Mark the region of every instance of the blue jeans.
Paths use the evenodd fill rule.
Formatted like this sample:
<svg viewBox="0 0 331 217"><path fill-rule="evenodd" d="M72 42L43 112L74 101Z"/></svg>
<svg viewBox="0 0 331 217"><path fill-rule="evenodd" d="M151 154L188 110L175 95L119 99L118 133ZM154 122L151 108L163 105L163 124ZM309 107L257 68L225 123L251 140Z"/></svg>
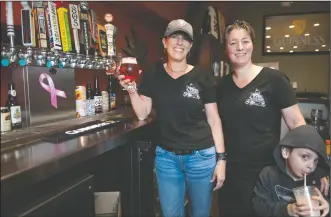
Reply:
<svg viewBox="0 0 331 217"><path fill-rule="evenodd" d="M210 217L210 212L214 183L211 182L212 177L216 163L216 154L215 147L213 147L197 151L192 154L186 155L176 155L157 146L156 149L156 154L155 165L159 196L163 217L185 217L184 202L185 194L187 189L190 212L190 217Z"/></svg>

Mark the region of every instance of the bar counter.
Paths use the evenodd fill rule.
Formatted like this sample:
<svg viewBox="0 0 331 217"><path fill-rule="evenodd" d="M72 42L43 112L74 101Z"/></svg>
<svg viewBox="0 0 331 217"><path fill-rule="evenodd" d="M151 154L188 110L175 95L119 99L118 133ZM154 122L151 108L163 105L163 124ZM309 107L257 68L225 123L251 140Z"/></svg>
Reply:
<svg viewBox="0 0 331 217"><path fill-rule="evenodd" d="M129 203L134 201L134 179L141 178L134 175L137 174L135 162L142 161L142 152L138 147L151 144L154 125L154 118L150 116L147 120L141 121L137 120L131 109L118 109L114 112L111 112L90 118L83 118L63 121L46 125L27 129L15 133L20 136L10 135L2 136L1 149L1 203L9 208L2 216L10 215L27 216L21 214L32 208L25 203L37 197L45 197L43 193L32 196L31 191L43 192L46 189L55 188L63 183L71 182L79 177L85 177L77 181L85 180L89 175L93 175L93 181L89 183L89 189L93 188L94 191L119 191L123 190L123 206L129 208L128 215L135 216L134 205ZM42 135L46 135L91 121L100 120L102 121L114 118L125 118L125 121L92 133L88 133L66 141L60 142L47 142L41 139ZM23 195L28 198L22 200L18 205L12 204L13 200L13 194ZM147 158L148 175L152 173L152 161L150 155ZM24 207L17 209L21 211L11 212L18 207ZM149 178L149 183L145 185L153 187ZM113 176L118 176L115 182ZM138 154L132 150L137 149ZM122 181L124 186L120 187ZM80 198L70 198L76 200ZM125 181L122 179L130 179ZM27 196L31 193L31 197Z"/></svg>

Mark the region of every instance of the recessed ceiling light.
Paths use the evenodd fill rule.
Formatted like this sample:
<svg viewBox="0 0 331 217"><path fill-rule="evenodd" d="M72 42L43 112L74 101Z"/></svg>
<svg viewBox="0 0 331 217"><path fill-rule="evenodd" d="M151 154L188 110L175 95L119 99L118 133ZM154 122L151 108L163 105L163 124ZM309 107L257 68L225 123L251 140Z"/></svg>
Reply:
<svg viewBox="0 0 331 217"><path fill-rule="evenodd" d="M314 25L315 27L321 25L319 23L315 23Z"/></svg>
<svg viewBox="0 0 331 217"><path fill-rule="evenodd" d="M284 47L280 47L281 51L283 48Z"/></svg>
<svg viewBox="0 0 331 217"><path fill-rule="evenodd" d="M320 51L318 50L320 49L315 49L316 52Z"/></svg>
<svg viewBox="0 0 331 217"><path fill-rule="evenodd" d="M285 37L290 37L290 35L285 35Z"/></svg>
<svg viewBox="0 0 331 217"><path fill-rule="evenodd" d="M293 46L294 49L298 48L296 47L298 46Z"/></svg>
<svg viewBox="0 0 331 217"><path fill-rule="evenodd" d="M326 45L322 45L321 47L326 47Z"/></svg>
<svg viewBox="0 0 331 217"><path fill-rule="evenodd" d="M270 46L266 46L266 48L270 48Z"/></svg>
<svg viewBox="0 0 331 217"><path fill-rule="evenodd" d="M266 30L270 30L272 28L270 27L266 27Z"/></svg>
<svg viewBox="0 0 331 217"><path fill-rule="evenodd" d="M294 28L294 25L290 25L289 28Z"/></svg>
<svg viewBox="0 0 331 217"><path fill-rule="evenodd" d="M306 32L305 36L309 36L311 34L307 33Z"/></svg>
<svg viewBox="0 0 331 217"><path fill-rule="evenodd" d="M267 52L272 52L269 50L267 50Z"/></svg>
<svg viewBox="0 0 331 217"><path fill-rule="evenodd" d="M266 38L270 38L272 36L267 35Z"/></svg>
<svg viewBox="0 0 331 217"><path fill-rule="evenodd" d="M293 53L293 50L288 51L291 53Z"/></svg>

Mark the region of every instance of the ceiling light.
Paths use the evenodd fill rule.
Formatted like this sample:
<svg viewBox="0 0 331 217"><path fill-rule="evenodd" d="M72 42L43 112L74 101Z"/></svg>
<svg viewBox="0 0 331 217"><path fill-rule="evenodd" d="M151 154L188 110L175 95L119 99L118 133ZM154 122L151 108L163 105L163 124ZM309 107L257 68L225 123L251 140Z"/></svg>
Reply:
<svg viewBox="0 0 331 217"><path fill-rule="evenodd" d="M267 35L266 38L270 38L272 36Z"/></svg>
<svg viewBox="0 0 331 217"><path fill-rule="evenodd" d="M318 50L320 49L315 49L316 52L320 51Z"/></svg>
<svg viewBox="0 0 331 217"><path fill-rule="evenodd" d="M294 49L298 48L296 47L298 46L293 46Z"/></svg>
<svg viewBox="0 0 331 217"><path fill-rule="evenodd" d="M290 37L290 35L285 35L285 37Z"/></svg>
<svg viewBox="0 0 331 217"><path fill-rule="evenodd" d="M319 23L315 23L314 25L315 27L321 25Z"/></svg>
<svg viewBox="0 0 331 217"><path fill-rule="evenodd" d="M267 50L267 52L272 52L269 50Z"/></svg>
<svg viewBox="0 0 331 217"><path fill-rule="evenodd" d="M293 53L293 50L288 51L291 53Z"/></svg>
<svg viewBox="0 0 331 217"><path fill-rule="evenodd" d="M294 28L294 25L290 25L289 28Z"/></svg>
<svg viewBox="0 0 331 217"><path fill-rule="evenodd" d="M270 30L272 28L270 27L266 27L266 30Z"/></svg>
<svg viewBox="0 0 331 217"><path fill-rule="evenodd" d="M309 36L311 34L307 33L306 32L305 36Z"/></svg>
<svg viewBox="0 0 331 217"><path fill-rule="evenodd" d="M322 45L321 47L326 47L326 45Z"/></svg>
<svg viewBox="0 0 331 217"><path fill-rule="evenodd" d="M283 48L284 47L280 47L281 51Z"/></svg>
<svg viewBox="0 0 331 217"><path fill-rule="evenodd" d="M266 46L266 48L270 48L270 46Z"/></svg>

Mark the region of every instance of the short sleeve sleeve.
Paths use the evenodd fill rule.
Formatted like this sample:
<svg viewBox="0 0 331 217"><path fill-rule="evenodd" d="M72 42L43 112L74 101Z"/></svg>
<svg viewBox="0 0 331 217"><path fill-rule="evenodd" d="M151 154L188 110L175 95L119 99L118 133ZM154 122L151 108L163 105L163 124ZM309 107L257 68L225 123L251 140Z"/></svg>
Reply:
<svg viewBox="0 0 331 217"><path fill-rule="evenodd" d="M202 101L204 104L217 102L216 101L216 83L211 71L207 70L204 70L200 73L204 73L203 74L201 81L202 91L201 95Z"/></svg>
<svg viewBox="0 0 331 217"><path fill-rule="evenodd" d="M142 71L142 76L140 82L140 84L138 90L139 94L152 98L152 87L153 83L152 80L153 72L155 68L156 67L150 67L150 68L143 72Z"/></svg>
<svg viewBox="0 0 331 217"><path fill-rule="evenodd" d="M289 80L286 75L281 72L278 71L275 73L279 74L275 77L274 86L274 90L277 104L280 109L283 109L291 106L297 104L297 98L295 92L292 87Z"/></svg>

